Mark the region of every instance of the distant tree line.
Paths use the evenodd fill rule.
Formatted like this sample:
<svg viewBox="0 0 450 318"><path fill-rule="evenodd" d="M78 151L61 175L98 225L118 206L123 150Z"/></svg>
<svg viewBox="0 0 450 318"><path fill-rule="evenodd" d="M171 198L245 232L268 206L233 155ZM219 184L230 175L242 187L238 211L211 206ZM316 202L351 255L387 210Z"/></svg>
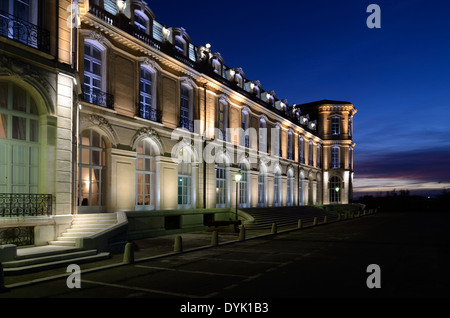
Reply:
<svg viewBox="0 0 450 318"><path fill-rule="evenodd" d="M434 197L415 195L411 195L410 190L398 190L394 189L394 190L386 192L383 196L380 192L377 196L369 195L364 196L354 201L356 203L361 203L366 205L366 209L372 209L377 208L381 211L398 212L450 212L450 190L444 189L441 193Z"/></svg>

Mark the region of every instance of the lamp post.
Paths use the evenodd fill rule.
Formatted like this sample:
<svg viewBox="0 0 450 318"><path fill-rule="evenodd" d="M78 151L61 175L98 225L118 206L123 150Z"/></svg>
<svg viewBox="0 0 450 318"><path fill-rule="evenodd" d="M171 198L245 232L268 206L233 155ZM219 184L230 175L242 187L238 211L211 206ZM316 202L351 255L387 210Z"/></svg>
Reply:
<svg viewBox="0 0 450 318"><path fill-rule="evenodd" d="M238 204L239 188L238 188L240 180L241 180L242 176L240 169L235 175L236 187L236 213L235 217L237 221L238 219Z"/></svg>

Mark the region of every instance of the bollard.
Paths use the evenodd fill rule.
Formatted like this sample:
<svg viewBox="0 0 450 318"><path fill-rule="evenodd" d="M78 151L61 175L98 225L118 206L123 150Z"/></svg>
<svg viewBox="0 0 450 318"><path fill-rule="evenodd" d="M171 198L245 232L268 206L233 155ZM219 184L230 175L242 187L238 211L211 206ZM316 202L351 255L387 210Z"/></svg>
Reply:
<svg viewBox="0 0 450 318"><path fill-rule="evenodd" d="M324 216L323 223L326 224L327 222L327 216Z"/></svg>
<svg viewBox="0 0 450 318"><path fill-rule="evenodd" d="M218 233L217 231L213 231L212 234L211 245L214 246L218 246L219 244L219 240Z"/></svg>
<svg viewBox="0 0 450 318"><path fill-rule="evenodd" d="M302 221L300 218L298 221L298 225L297 226L299 229L302 228Z"/></svg>
<svg viewBox="0 0 450 318"><path fill-rule="evenodd" d="M182 237L178 235L178 236L175 237L174 250L174 252L181 252L183 251L182 246Z"/></svg>
<svg viewBox="0 0 450 318"><path fill-rule="evenodd" d="M317 217L314 217L313 224L314 226L317 225Z"/></svg>
<svg viewBox="0 0 450 318"><path fill-rule="evenodd" d="M4 272L2 263L0 261L0 292L3 292L9 290L5 287L4 282Z"/></svg>
<svg viewBox="0 0 450 318"><path fill-rule="evenodd" d="M123 259L123 263L131 264L134 263L134 248L133 243L129 242L125 245L125 249Z"/></svg>
<svg viewBox="0 0 450 318"><path fill-rule="evenodd" d="M274 234L278 233L277 232L277 225L275 221L272 225L271 233Z"/></svg>
<svg viewBox="0 0 450 318"><path fill-rule="evenodd" d="M244 241L245 239L245 234L246 236L245 229L244 224L243 226L242 224L239 234L239 241Z"/></svg>

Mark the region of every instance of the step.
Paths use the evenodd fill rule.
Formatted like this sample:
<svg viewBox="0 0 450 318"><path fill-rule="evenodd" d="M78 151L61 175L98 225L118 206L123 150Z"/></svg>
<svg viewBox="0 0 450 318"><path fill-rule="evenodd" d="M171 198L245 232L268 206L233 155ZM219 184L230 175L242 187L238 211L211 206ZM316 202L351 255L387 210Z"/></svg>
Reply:
<svg viewBox="0 0 450 318"><path fill-rule="evenodd" d="M40 256L38 253L36 256L18 260L6 262L3 263L4 268L8 268L21 267L33 265L42 263L46 263L56 261L70 259L87 256L94 255L97 253L97 250L86 250L84 251L69 252L63 253L59 253L54 255Z"/></svg>
<svg viewBox="0 0 450 318"><path fill-rule="evenodd" d="M67 259L54 261L38 264L20 267L14 268L5 268L4 271L5 275L17 275L27 273L35 272L52 269L60 267L64 267L71 264L79 264L91 262L104 260L110 258L110 253L106 252L88 256L78 257Z"/></svg>
<svg viewBox="0 0 450 318"><path fill-rule="evenodd" d="M77 243L73 240L74 241L65 241L53 240L55 241L50 241L49 243L50 245L63 246L75 246L76 244Z"/></svg>
<svg viewBox="0 0 450 318"><path fill-rule="evenodd" d="M72 231L68 232L62 233L62 236L65 237L78 237L76 238L82 237L86 237L96 233L97 232L89 231L90 232L86 231L77 232Z"/></svg>

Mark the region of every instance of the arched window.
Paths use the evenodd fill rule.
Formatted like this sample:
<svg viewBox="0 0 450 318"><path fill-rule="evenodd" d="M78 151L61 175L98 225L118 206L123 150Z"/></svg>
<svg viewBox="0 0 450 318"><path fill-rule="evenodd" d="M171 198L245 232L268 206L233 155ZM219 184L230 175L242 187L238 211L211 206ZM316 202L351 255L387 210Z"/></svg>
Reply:
<svg viewBox="0 0 450 318"><path fill-rule="evenodd" d="M329 181L329 193L330 203L340 203L341 201L342 183L339 177L333 176Z"/></svg>
<svg viewBox="0 0 450 318"><path fill-rule="evenodd" d="M226 134L228 126L228 109L229 107L227 101L223 99L219 99L218 112L218 126L220 135L219 136L220 139L226 141L227 139L227 134Z"/></svg>
<svg viewBox="0 0 450 318"><path fill-rule="evenodd" d="M249 127L249 112L245 109L241 111L241 124L242 132L241 145L243 145L245 147L250 147L250 138L248 129Z"/></svg>
<svg viewBox="0 0 450 318"><path fill-rule="evenodd" d="M134 23L138 30L140 31L148 34L149 26L149 20L147 16L142 12L138 10L135 10L134 13Z"/></svg>
<svg viewBox="0 0 450 318"><path fill-rule="evenodd" d="M13 83L5 81L0 81L0 193L39 193L40 151L40 122L38 108L36 102L27 90Z"/></svg>
<svg viewBox="0 0 450 318"><path fill-rule="evenodd" d="M267 152L267 127L266 120L263 118L260 119L259 132L259 151L263 152Z"/></svg>
<svg viewBox="0 0 450 318"><path fill-rule="evenodd" d="M181 148L178 154L178 208L191 208L191 204L192 178L192 156L190 151L185 148Z"/></svg>
<svg viewBox="0 0 450 318"><path fill-rule="evenodd" d="M176 35L175 38L175 49L181 54L186 55L187 49L186 41L182 36L178 35Z"/></svg>
<svg viewBox="0 0 450 318"><path fill-rule="evenodd" d="M156 172L155 151L153 146L150 141L143 140L138 143L136 151L137 151L136 174L136 207L139 208L154 209L156 201L155 193L156 183Z"/></svg>
<svg viewBox="0 0 450 318"><path fill-rule="evenodd" d="M89 129L83 131L80 138L79 153L79 196L78 205L82 208L86 207L88 209L95 212L102 212L106 202L105 194L106 186L106 143L104 137L94 130Z"/></svg>
<svg viewBox="0 0 450 318"><path fill-rule="evenodd" d="M281 157L282 156L282 152L281 133L281 124L279 123L277 123L275 128L274 131L274 135L272 138L273 144L274 146L272 151L272 155L279 156Z"/></svg>
<svg viewBox="0 0 450 318"><path fill-rule="evenodd" d="M302 137L300 137L299 150L300 163L304 164L305 163L304 150L304 138Z"/></svg>
<svg viewBox="0 0 450 318"><path fill-rule="evenodd" d="M293 160L293 132L291 128L288 133L288 159Z"/></svg>

